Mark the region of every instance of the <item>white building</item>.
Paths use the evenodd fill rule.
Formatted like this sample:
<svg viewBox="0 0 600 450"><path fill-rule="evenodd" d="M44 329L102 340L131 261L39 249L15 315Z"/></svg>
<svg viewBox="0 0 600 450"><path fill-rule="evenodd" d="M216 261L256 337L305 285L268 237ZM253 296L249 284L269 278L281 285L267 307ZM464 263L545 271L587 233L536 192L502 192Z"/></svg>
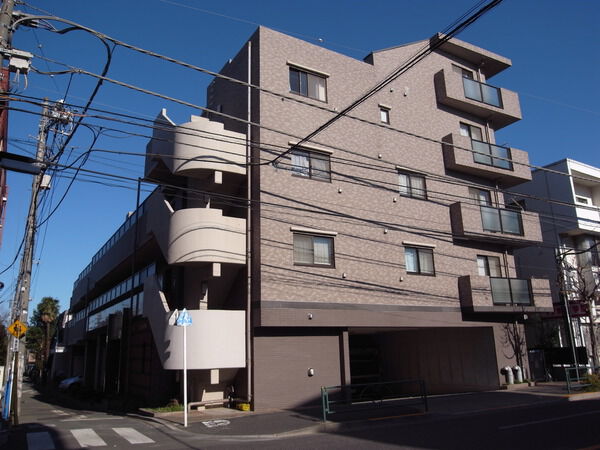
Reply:
<svg viewBox="0 0 600 450"><path fill-rule="evenodd" d="M553 328L560 331L557 337L561 348L569 345L569 335L565 333L566 315L564 304L568 300L568 310L571 321L573 338L578 346L585 346L589 357L591 353L589 308L586 303L591 303L591 314L596 325L600 322L596 311L600 290L600 168L569 159L563 159L533 172L531 181L517 186L512 190L526 195L515 199L521 208L539 213L543 236L543 244L516 251L516 263L521 276L543 277L556 281L551 284L555 312L541 316L543 320L546 330ZM543 345L544 336L538 334L537 339L528 338L528 346ZM587 296L591 301L582 301L582 294Z"/></svg>

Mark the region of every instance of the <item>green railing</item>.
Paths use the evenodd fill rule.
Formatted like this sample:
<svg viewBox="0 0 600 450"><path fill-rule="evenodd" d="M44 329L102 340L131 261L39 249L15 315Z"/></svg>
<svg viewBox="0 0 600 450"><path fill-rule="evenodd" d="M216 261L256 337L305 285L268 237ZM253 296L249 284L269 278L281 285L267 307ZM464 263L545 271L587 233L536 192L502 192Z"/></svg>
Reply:
<svg viewBox="0 0 600 450"><path fill-rule="evenodd" d="M565 375L567 387L567 390L569 394L576 390L584 389L590 385L587 379L587 375L591 373L599 373L600 369L592 367L587 367L573 367L565 368Z"/></svg>
<svg viewBox="0 0 600 450"><path fill-rule="evenodd" d="M347 412L384 407L400 407L419 406L423 408L423 412L428 412L427 395L424 380L416 379L412 380L403 380L388 382L343 385L339 386L321 387L322 411L323 422L327 421L328 415L343 412Z"/></svg>

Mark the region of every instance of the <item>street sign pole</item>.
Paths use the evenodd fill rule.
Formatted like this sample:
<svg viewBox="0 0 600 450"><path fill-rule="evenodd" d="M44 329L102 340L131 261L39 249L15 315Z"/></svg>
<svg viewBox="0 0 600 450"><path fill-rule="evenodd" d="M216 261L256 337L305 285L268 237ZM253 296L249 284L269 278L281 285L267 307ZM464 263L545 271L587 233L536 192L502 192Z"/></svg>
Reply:
<svg viewBox="0 0 600 450"><path fill-rule="evenodd" d="M185 308L179 313L178 313L175 325L183 328L183 386L184 420L184 427L188 427L188 413L187 390L187 327L192 325L192 319L190 315Z"/></svg>
<svg viewBox="0 0 600 450"><path fill-rule="evenodd" d="M188 412L187 389L187 335L187 326L183 326L183 378L184 384L183 382L184 398L184 427L188 427Z"/></svg>

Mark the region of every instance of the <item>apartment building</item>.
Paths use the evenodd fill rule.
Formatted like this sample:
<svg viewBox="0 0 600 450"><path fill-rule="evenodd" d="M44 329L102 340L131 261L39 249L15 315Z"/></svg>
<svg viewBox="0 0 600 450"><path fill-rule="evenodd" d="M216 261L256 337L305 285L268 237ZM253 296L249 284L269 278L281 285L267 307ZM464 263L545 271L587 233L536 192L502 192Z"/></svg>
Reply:
<svg viewBox="0 0 600 450"><path fill-rule="evenodd" d="M536 248L522 249L516 252L517 268L520 275L525 276L545 277L552 281L551 288L554 306L554 312L540 315L541 322L529 333L529 346L534 347L547 347L551 345L570 346L571 338L576 346L586 348L587 357L580 358L580 363L593 362L590 334L590 323L598 324L596 304L600 295L600 199L600 168L569 159L563 159L533 171L532 180L514 187L513 192L525 194L514 198L524 210L537 212L541 218L543 245ZM549 333L556 337L552 343L546 342ZM570 321L570 330L564 325Z"/></svg>
<svg viewBox="0 0 600 450"><path fill-rule="evenodd" d="M207 401L228 395L251 400L254 409L301 407L319 402L320 387L415 378L425 379L429 393L495 389L503 383L501 368L515 365L514 350L507 345L504 323L522 323L524 313L552 311L549 279L516 277L514 250L543 242L538 214L505 206L503 189L531 180L527 152L495 145L494 132L522 118L517 93L488 84L489 78L511 66L511 60L457 39L446 41L441 37L373 52L360 61L261 26L208 87L206 114L177 126L163 110L156 119L153 139L148 143L145 176L159 185L94 257L74 285L67 339L70 351L69 372L80 372L95 388L129 393L147 403L181 394L182 328L173 326L174 311L186 307L194 323L187 330L191 401ZM310 139L305 139L422 49L435 46L432 53Z"/></svg>

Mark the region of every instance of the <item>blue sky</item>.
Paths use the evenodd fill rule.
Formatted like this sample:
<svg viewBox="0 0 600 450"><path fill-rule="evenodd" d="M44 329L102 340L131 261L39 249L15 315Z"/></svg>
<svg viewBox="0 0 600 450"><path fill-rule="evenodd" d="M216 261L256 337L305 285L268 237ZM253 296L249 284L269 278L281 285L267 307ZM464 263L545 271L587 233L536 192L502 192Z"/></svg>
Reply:
<svg viewBox="0 0 600 450"><path fill-rule="evenodd" d="M17 8L35 14L35 7L102 32L123 41L215 71L236 54L259 23L361 60L370 51L425 39L442 30L475 4L475 0L370 0L284 2L269 0L240 1L160 0L127 1L28 0ZM458 38L512 59L513 67L493 78L489 83L519 92L524 120L497 132L497 142L528 151L532 165L543 165L567 157L600 167L597 132L600 121L600 65L596 31L600 18L600 2L579 0L506 0L464 32ZM123 221L127 212L135 209L135 182L116 182L85 174L76 180L62 204L39 233L31 294L33 308L44 295L59 298L62 310L68 307L73 282L95 253ZM211 77L120 48L116 49L108 76L202 106L205 102L205 91ZM106 55L98 39L81 31L60 35L46 31L21 28L14 34L13 47L100 74ZM165 106L174 122L181 123L200 111L105 83L94 102L94 107L151 119ZM21 242L30 193L31 177L11 172L9 179L10 193L3 241L0 250L0 271L8 268ZM22 78L15 88L17 94L39 98L43 97L83 105L96 82L84 76L49 76L30 73L26 89ZM84 168L134 178L143 176L143 157L96 152ZM38 116L16 111L10 113L9 152L33 154ZM147 138L106 130L93 148L144 154ZM18 267L17 263L0 276L6 287L0 294L0 313L9 308ZM69 178L56 177L40 214L43 219L64 193ZM80 127L66 152L73 157L89 149L93 133ZM33 66L45 71L62 68L35 56ZM40 112L38 108L14 102L10 106ZM106 122L90 118L87 123L107 126ZM148 130L128 128L142 135Z"/></svg>

